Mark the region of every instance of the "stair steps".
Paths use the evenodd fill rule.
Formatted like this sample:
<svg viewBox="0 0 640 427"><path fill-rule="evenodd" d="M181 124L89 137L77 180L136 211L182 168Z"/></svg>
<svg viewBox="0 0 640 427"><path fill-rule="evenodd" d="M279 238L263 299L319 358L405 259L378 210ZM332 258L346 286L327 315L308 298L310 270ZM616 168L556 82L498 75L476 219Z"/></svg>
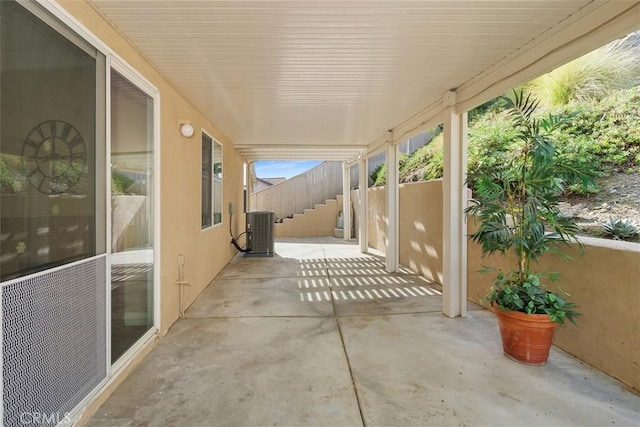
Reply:
<svg viewBox="0 0 640 427"><path fill-rule="evenodd" d="M342 210L343 199L342 195L338 195L336 199L330 199L322 204L316 204L313 209L305 209L303 214L294 214L292 218L285 218L282 223L275 223L275 233L276 237L300 237L323 236L333 236L337 221L337 216L340 210Z"/></svg>

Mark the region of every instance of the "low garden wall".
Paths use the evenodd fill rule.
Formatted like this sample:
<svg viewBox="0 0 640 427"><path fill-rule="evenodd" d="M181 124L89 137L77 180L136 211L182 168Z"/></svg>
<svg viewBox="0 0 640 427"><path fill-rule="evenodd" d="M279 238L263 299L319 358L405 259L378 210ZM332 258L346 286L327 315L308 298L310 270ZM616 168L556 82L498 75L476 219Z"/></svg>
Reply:
<svg viewBox="0 0 640 427"><path fill-rule="evenodd" d="M572 257L571 261L552 255L545 257L539 267L539 271L554 271L561 274L557 287L571 295L570 300L577 304L582 315L577 319L578 327L568 324L558 328L554 341L555 345L591 365L640 391L640 254L640 244L584 237L583 242L585 250L581 253L577 245L571 245L566 252ZM399 194L400 212L400 263L440 284L442 277L442 180L401 185ZM468 242L468 299L487 307L484 297L490 288L492 276L477 273L483 264L505 269L511 261L500 257L488 257L482 261L479 244ZM369 189L369 245L384 252L387 224L386 219L385 188ZM471 232L476 225L470 220L468 226ZM354 197L354 208L357 216L358 205Z"/></svg>

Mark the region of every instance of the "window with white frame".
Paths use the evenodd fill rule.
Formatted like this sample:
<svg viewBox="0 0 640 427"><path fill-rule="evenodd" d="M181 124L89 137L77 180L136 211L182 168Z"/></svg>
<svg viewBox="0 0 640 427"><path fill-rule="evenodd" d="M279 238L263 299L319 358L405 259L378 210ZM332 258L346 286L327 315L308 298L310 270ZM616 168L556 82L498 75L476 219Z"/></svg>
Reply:
<svg viewBox="0 0 640 427"><path fill-rule="evenodd" d="M202 155L201 188L202 192L201 221L201 228L204 229L214 225L222 223L222 217L223 159L222 145L205 133L202 133Z"/></svg>

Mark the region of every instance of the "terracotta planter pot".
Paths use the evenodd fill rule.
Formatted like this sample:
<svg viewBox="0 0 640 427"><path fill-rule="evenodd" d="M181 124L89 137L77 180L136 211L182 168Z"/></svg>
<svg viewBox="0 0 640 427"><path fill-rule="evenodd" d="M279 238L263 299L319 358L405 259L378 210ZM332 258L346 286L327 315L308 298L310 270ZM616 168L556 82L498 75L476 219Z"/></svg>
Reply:
<svg viewBox="0 0 640 427"><path fill-rule="evenodd" d="M528 315L525 313L500 310L494 302L494 309L498 319L504 353L508 357L521 363L529 365L546 365L553 336L557 323L550 321L548 314L538 314Z"/></svg>

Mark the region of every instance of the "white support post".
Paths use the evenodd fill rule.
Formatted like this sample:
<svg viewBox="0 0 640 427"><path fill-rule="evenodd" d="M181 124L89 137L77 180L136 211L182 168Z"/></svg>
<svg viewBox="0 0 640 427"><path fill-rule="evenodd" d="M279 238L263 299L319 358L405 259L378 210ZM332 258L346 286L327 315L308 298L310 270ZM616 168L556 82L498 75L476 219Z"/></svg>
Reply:
<svg viewBox="0 0 640 427"><path fill-rule="evenodd" d="M360 253L368 253L368 201L368 162L366 158L362 158L359 162L359 235Z"/></svg>
<svg viewBox="0 0 640 427"><path fill-rule="evenodd" d="M467 294L468 288L467 277L467 257L468 241L467 222L463 212L468 206L469 192L467 185L467 166L468 160L467 156L468 150L468 112L465 112L459 115L460 121L460 137L459 141L460 149L460 171L459 175L460 189L457 194L459 199L457 204L460 206L460 218L458 222L460 243L459 261L460 275L460 293L459 297L460 305L460 317L467 317L468 301Z"/></svg>
<svg viewBox="0 0 640 427"><path fill-rule="evenodd" d="M450 91L445 96L444 122L444 166L443 191L443 313L449 317L467 317L467 249L466 224L463 211L467 205L466 168L467 160L467 114L456 114L456 92Z"/></svg>
<svg viewBox="0 0 640 427"><path fill-rule="evenodd" d="M393 144L393 136L392 131L389 131L389 136L386 159L387 181L387 220L388 218L386 257L386 271L390 273L398 271L399 259L399 226L398 222L399 216L399 210L398 195L399 191L398 172L398 147Z"/></svg>
<svg viewBox="0 0 640 427"><path fill-rule="evenodd" d="M344 227L343 232L344 240L351 240L351 193L350 195L351 181L350 168L347 162L343 162L343 167L343 223Z"/></svg>
<svg viewBox="0 0 640 427"><path fill-rule="evenodd" d="M247 164L247 199L246 204L247 204L246 208L247 212L252 211L251 201L254 188L254 166L252 161Z"/></svg>

